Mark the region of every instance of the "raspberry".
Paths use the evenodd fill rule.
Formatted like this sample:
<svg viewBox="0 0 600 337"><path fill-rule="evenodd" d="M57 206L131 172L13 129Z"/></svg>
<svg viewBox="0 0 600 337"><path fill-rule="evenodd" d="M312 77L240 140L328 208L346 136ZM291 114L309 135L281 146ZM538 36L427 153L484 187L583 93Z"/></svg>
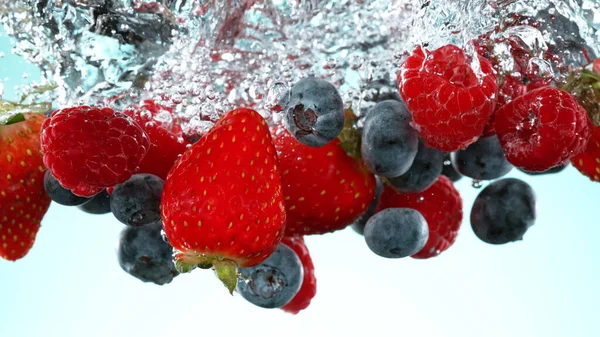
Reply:
<svg viewBox="0 0 600 337"><path fill-rule="evenodd" d="M182 137L184 136L181 126L174 118L172 110L157 104L152 100L146 100L140 105L132 105L126 108L123 113L131 117L147 134L150 140L150 147L147 154L140 164L139 173L147 173L155 175L165 180L169 171L179 157L187 148L190 143Z"/></svg>
<svg viewBox="0 0 600 337"><path fill-rule="evenodd" d="M478 78L470 65L471 60L466 56L461 49L453 45L447 45L432 52L426 51L419 47L403 63L397 76L401 95L413 117L413 125L417 130L428 146L444 151L449 152L465 148L480 136L494 109L496 96L498 89L492 67L489 61L482 57L478 56L482 77Z"/></svg>
<svg viewBox="0 0 600 337"><path fill-rule="evenodd" d="M76 106L55 111L52 115L43 122L41 138L44 164L63 187L70 190L76 195L84 197L91 197L104 189L126 181L138 167L141 161L147 152L150 144L148 137L141 128L127 116L110 108L97 108L86 106Z"/></svg>
<svg viewBox="0 0 600 337"><path fill-rule="evenodd" d="M591 133L592 123L586 112L577 102L573 96L566 91L550 87L543 87L529 92L517 98L506 105L496 113L495 124L497 134L509 162L515 166L527 171L537 172L547 170L565 162L570 158L582 152L585 148Z"/></svg>
<svg viewBox="0 0 600 337"><path fill-rule="evenodd" d="M425 191L417 193L404 193L398 194L391 187L387 186L383 190L377 212L389 208L411 208L420 212L428 223L429 231L429 237L425 246L422 250L412 256L413 258L424 259L434 257L446 250L454 243L462 221L462 200L459 193L455 188L451 181L445 176L440 176L434 184Z"/></svg>

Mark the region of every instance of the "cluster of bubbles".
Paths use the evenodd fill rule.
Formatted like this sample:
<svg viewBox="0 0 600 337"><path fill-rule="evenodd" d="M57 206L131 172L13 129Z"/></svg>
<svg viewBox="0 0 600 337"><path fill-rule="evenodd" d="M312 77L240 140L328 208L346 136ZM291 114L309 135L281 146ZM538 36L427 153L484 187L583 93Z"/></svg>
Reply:
<svg viewBox="0 0 600 337"><path fill-rule="evenodd" d="M8 33L17 39L14 51L40 67L43 72L43 83L57 83L52 97L58 106L77 104L111 104L119 107L148 97L173 108L188 134L201 134L209 129L219 117L233 107L244 106L254 108L266 117L278 109L278 101L294 82L308 76L317 76L336 84L345 102L360 113L370 107L372 97L395 88L395 70L417 44L433 49L449 43L465 47L467 53L475 53L472 40L496 27L516 14L540 19L540 27L516 26L500 33L516 41L538 58L531 59L540 70L552 74L556 69L541 56L549 43L565 52L564 59L583 64L581 49L593 56L600 51L595 41L600 41L600 4L593 0L419 0L97 0L17 0L0 5L0 20ZM498 46L497 54L507 56L503 66L510 68L510 58L506 47Z"/></svg>

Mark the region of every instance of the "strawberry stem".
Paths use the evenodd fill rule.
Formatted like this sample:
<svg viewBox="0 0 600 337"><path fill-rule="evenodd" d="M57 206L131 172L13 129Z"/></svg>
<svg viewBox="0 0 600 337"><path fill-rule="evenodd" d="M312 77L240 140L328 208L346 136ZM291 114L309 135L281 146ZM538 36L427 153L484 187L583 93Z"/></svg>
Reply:
<svg viewBox="0 0 600 337"><path fill-rule="evenodd" d="M213 263L217 276L223 283L228 290L233 296L233 292L237 285L238 273L237 268L237 264L230 260L218 260Z"/></svg>
<svg viewBox="0 0 600 337"><path fill-rule="evenodd" d="M344 111L345 117L344 127L339 136L338 137L340 141L339 146L345 151L347 155L361 161L361 138L360 134L357 129L356 124L357 117L353 112L351 107Z"/></svg>

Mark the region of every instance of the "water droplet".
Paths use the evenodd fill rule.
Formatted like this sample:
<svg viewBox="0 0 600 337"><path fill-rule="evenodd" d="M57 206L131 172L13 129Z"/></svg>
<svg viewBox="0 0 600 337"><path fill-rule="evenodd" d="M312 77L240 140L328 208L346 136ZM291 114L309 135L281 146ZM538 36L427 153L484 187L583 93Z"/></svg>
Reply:
<svg viewBox="0 0 600 337"><path fill-rule="evenodd" d="M483 185L481 181L476 179L475 178L472 182L472 187L478 189L480 189Z"/></svg>

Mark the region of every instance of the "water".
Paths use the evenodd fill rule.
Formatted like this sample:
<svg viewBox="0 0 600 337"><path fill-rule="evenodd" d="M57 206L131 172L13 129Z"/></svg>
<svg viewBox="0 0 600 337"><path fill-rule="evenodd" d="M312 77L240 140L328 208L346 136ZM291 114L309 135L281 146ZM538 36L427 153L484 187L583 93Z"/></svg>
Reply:
<svg viewBox="0 0 600 337"><path fill-rule="evenodd" d="M474 54L473 39L499 26L507 29L491 34L506 41L493 47L501 68L510 73L516 66L508 50L508 43L515 44L533 56L519 71L533 71L544 77L562 76L564 66L585 64L586 56L582 49L587 48L587 57L592 57L600 52L592 42L600 40L600 4L591 0L549 1L471 0L424 1L402 0L357 1L209 0L166 0L161 3L147 0L72 0L68 1L22 0L0 5L1 20L7 32L18 39L14 52L37 64L43 71L43 83L59 84L52 97L57 106L76 104L110 104L118 108L145 98L153 98L174 109L188 135L202 136L225 111L238 106L254 107L266 118L278 109L277 100L298 79L314 74L331 82L339 88L347 105L352 105L359 114L372 105L372 96L395 91L395 70L416 44L433 49L448 43L463 46L468 53ZM557 63L543 56L551 48L564 60ZM529 18L515 23L509 12ZM536 27L527 26L532 21Z"/></svg>

